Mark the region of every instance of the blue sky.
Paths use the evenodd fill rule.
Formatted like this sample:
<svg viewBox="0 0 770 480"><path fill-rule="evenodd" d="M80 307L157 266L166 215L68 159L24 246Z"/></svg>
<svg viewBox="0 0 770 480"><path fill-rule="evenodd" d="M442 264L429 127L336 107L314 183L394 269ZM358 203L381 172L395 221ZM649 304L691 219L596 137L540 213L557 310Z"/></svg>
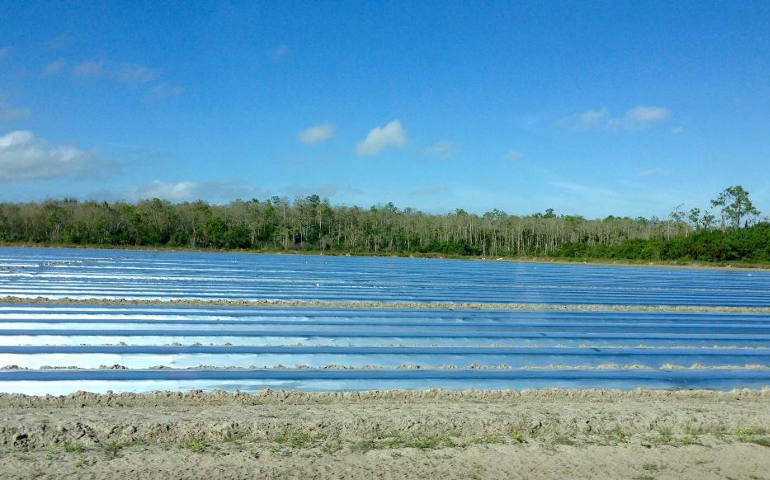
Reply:
<svg viewBox="0 0 770 480"><path fill-rule="evenodd" d="M480 213L497 207L510 213L530 213L551 207L562 213L599 217L609 215L665 216L677 205L704 207L724 186L742 184L765 216L770 207L770 1L591 2L319 2L8 2L0 2L0 200L15 201L68 197L115 200L158 196L175 201L202 199L221 202L236 198L321 194L335 204L369 205L388 202L441 213L459 207Z"/></svg>

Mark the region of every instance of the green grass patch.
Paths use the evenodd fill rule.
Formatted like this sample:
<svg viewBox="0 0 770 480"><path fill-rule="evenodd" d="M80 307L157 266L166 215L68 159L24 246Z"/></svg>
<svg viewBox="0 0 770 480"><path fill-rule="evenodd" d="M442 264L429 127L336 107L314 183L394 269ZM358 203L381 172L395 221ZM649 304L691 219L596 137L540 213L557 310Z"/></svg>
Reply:
<svg viewBox="0 0 770 480"><path fill-rule="evenodd" d="M121 450L126 445L115 442L110 442L102 445L102 449L109 458L116 458Z"/></svg>
<svg viewBox="0 0 770 480"><path fill-rule="evenodd" d="M194 438L181 443L180 446L181 448L189 450L195 453L199 453L205 450L206 446L206 442L201 438Z"/></svg>
<svg viewBox="0 0 770 480"><path fill-rule="evenodd" d="M746 442L751 443L766 447L770 447L770 438L766 437L761 437L757 438L751 438Z"/></svg>
<svg viewBox="0 0 770 480"><path fill-rule="evenodd" d="M562 435L558 435L560 436L556 436L553 440L553 443L557 445L561 445L574 446L576 443L574 438L568 436Z"/></svg>
<svg viewBox="0 0 770 480"><path fill-rule="evenodd" d="M407 440L403 445L410 448L427 449L433 449L443 447L453 447L455 445L451 438L445 435L441 435L437 436L418 436Z"/></svg>
<svg viewBox="0 0 770 480"><path fill-rule="evenodd" d="M702 433L700 428L696 426L692 425L688 425L685 429L685 433L692 436L696 436Z"/></svg>
<svg viewBox="0 0 770 480"><path fill-rule="evenodd" d="M302 431L289 428L281 429L276 436L275 440L279 445L286 446L293 448L313 448L319 444L319 438L309 432Z"/></svg>
<svg viewBox="0 0 770 480"><path fill-rule="evenodd" d="M352 450L364 452L375 449L379 447L377 441L370 439L365 439L355 442L352 446Z"/></svg>
<svg viewBox="0 0 770 480"><path fill-rule="evenodd" d="M699 441L698 437L692 436L693 435L688 435L678 440L678 444L681 446L700 445L702 447L703 443Z"/></svg>
<svg viewBox="0 0 770 480"><path fill-rule="evenodd" d="M660 428L657 433L659 434L651 441L656 445L671 445L675 443L675 441L671 433L670 429L666 428Z"/></svg>
<svg viewBox="0 0 770 480"><path fill-rule="evenodd" d="M328 439L321 444L321 450L325 453L333 453L337 452L343 448L343 443L340 439L335 438L331 439Z"/></svg>
<svg viewBox="0 0 770 480"><path fill-rule="evenodd" d="M63 446L63 450L68 453L83 453L85 449L84 446L78 443L65 443Z"/></svg>
<svg viewBox="0 0 770 480"><path fill-rule="evenodd" d="M742 429L735 431L736 440L743 443L750 442L754 437L766 434L767 430L763 428L750 428L748 429Z"/></svg>

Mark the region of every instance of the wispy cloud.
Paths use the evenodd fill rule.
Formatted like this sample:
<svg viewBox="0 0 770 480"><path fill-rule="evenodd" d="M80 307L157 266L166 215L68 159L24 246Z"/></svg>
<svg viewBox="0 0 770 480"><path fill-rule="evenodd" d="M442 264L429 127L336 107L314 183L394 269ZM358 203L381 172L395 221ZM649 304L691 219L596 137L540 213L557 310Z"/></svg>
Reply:
<svg viewBox="0 0 770 480"><path fill-rule="evenodd" d="M503 155L503 159L510 162L516 162L522 158L523 154L515 149L511 149Z"/></svg>
<svg viewBox="0 0 770 480"><path fill-rule="evenodd" d="M0 47L0 60L1 60L8 56L10 52L11 48L6 46L4 47Z"/></svg>
<svg viewBox="0 0 770 480"><path fill-rule="evenodd" d="M150 81L154 79L156 75L156 72L144 66L130 63L122 63L115 66L113 74L117 80L127 83L142 83Z"/></svg>
<svg viewBox="0 0 770 480"><path fill-rule="evenodd" d="M565 117L557 121L554 125L576 131L603 130L614 130L619 128L631 131L645 129L657 124L664 122L672 116L672 112L667 108L655 106L643 106L639 105L628 110L620 117L613 116L607 108L593 109Z"/></svg>
<svg viewBox="0 0 770 480"><path fill-rule="evenodd" d="M24 118L30 115L31 113L30 109L25 108L21 108L15 107L9 104L1 94L0 97L0 121L14 120L17 119Z"/></svg>
<svg viewBox="0 0 770 480"><path fill-rule="evenodd" d="M666 121L671 115L671 111L667 108L652 106L637 106L627 111L625 115L625 122L628 128L635 128L637 129L646 128L652 125Z"/></svg>
<svg viewBox="0 0 770 480"><path fill-rule="evenodd" d="M605 215L609 214L618 215L640 214L648 216L650 211L669 211L667 209L681 201L681 196L677 196L677 193L667 189L658 191L652 190L644 183L623 185L617 189L602 187L567 181L555 181L548 184L556 190L556 195L551 196L544 194L543 199L552 202L552 206L558 210L575 213L575 205L581 205L583 209L588 208ZM644 206L640 210L640 205Z"/></svg>
<svg viewBox="0 0 770 480"><path fill-rule="evenodd" d="M270 51L270 56L275 60L279 60L287 55L290 51L288 45L283 44L276 47Z"/></svg>
<svg viewBox="0 0 770 480"><path fill-rule="evenodd" d="M54 145L43 139L35 136L31 131L12 131L0 138L0 180L44 179L100 170L107 165L95 151L85 151L71 145Z"/></svg>
<svg viewBox="0 0 770 480"><path fill-rule="evenodd" d="M138 187L132 195L134 199L139 200L143 199L158 198L174 201L180 201L197 200L203 198L204 189L202 185L198 183L187 181L172 183L163 182L159 180L154 180L153 182Z"/></svg>
<svg viewBox="0 0 770 480"><path fill-rule="evenodd" d="M599 110L589 110L578 114L575 118L576 122L575 124L577 129L589 129L599 125L610 124L612 120L607 109L605 108Z"/></svg>
<svg viewBox="0 0 770 480"><path fill-rule="evenodd" d="M124 196L128 199L133 201L156 198L177 202L202 200L217 201L229 201L239 198L247 198L263 194L237 181L220 181L198 182L187 181L175 182L166 182L159 180L154 181L140 186Z"/></svg>
<svg viewBox="0 0 770 480"><path fill-rule="evenodd" d="M51 39L52 40L47 41L42 44L45 48L52 50L59 50L67 47L73 44L75 40L73 36L67 33L63 33Z"/></svg>
<svg viewBox="0 0 770 480"><path fill-rule="evenodd" d="M446 140L441 140L432 145L427 147L423 150L423 154L428 157L434 158L436 159L445 160L453 156L457 152L458 148L456 145Z"/></svg>
<svg viewBox="0 0 770 480"><path fill-rule="evenodd" d="M589 110L562 118L556 122L556 126L567 128L578 131L588 130L598 128L606 128L611 121L611 117L608 110L605 108L595 110Z"/></svg>
<svg viewBox="0 0 770 480"><path fill-rule="evenodd" d="M298 134L299 141L306 144L312 144L324 142L333 136L335 129L334 125L330 123L325 123L318 125L309 127Z"/></svg>
<svg viewBox="0 0 770 480"><path fill-rule="evenodd" d="M92 61L84 61L72 66L71 71L73 75L80 77L96 77L101 76L104 71L104 66L102 62Z"/></svg>
<svg viewBox="0 0 770 480"><path fill-rule="evenodd" d="M359 155L374 155L387 148L402 148L406 142L406 131L398 120L394 120L382 127L375 127L367 134L366 138L357 144L355 152Z"/></svg>
<svg viewBox="0 0 770 480"><path fill-rule="evenodd" d="M58 60L48 63L44 68L43 72L45 76L55 75L61 72L66 68L67 64L66 60L62 59L58 59Z"/></svg>
<svg viewBox="0 0 770 480"><path fill-rule="evenodd" d="M174 85L160 84L151 89L148 93L148 97L152 99L159 100L181 96L184 92L184 88Z"/></svg>
<svg viewBox="0 0 770 480"><path fill-rule="evenodd" d="M657 175L664 173L664 170L661 168L653 168L649 169L646 169L639 172L638 175L641 177L647 177Z"/></svg>
<svg viewBox="0 0 770 480"><path fill-rule="evenodd" d="M157 71L145 66L127 62L112 62L100 60L84 60L79 62L73 63L61 58L46 65L43 70L44 75L50 76L66 72L69 72L72 76L82 78L104 78L123 83L146 83L157 77Z"/></svg>
<svg viewBox="0 0 770 480"><path fill-rule="evenodd" d="M685 129L681 126L678 126L673 128L672 127L671 132L674 134L678 134L676 135L683 133Z"/></svg>

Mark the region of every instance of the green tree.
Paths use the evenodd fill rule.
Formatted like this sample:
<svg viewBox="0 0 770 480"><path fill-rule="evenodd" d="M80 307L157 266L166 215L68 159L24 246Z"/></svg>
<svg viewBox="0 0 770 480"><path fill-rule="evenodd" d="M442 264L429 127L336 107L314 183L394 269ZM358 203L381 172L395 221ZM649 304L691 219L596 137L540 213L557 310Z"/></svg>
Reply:
<svg viewBox="0 0 770 480"><path fill-rule="evenodd" d="M692 208L687 215L688 221L689 219L690 224L696 228L700 228L699 227L700 214L701 212L699 208Z"/></svg>
<svg viewBox="0 0 770 480"><path fill-rule="evenodd" d="M721 208L723 228L726 220L730 223L731 227L735 229L740 228L742 218L751 215L759 215L759 211L754 206L749 198L749 193L741 185L728 187L719 194L717 198L711 201L712 206Z"/></svg>
<svg viewBox="0 0 770 480"><path fill-rule="evenodd" d="M700 224L703 230L707 230L711 229L714 225L715 217L710 210L703 213L700 220Z"/></svg>
<svg viewBox="0 0 770 480"><path fill-rule="evenodd" d="M496 209L481 215L461 209L445 214L430 214L411 208L400 209L391 203L366 209L355 206L333 206L316 194L293 200L277 197L264 200L235 201L225 205L213 205L202 201L178 203L155 199L133 203L79 202L66 199L24 203L0 203L0 242L51 243L90 245L162 245L198 248L231 248L261 250L310 250L382 254L429 253L460 255L541 255L576 258L605 258L722 261L744 260L765 262L770 258L770 237L766 237L770 225L761 223L750 228L734 228L714 231L715 219L709 210L692 209L686 213L677 206L668 219L614 216L598 219L556 214L552 209L533 215L511 215ZM742 188L730 187L716 201L723 209L723 221L738 227L746 216L756 212Z"/></svg>

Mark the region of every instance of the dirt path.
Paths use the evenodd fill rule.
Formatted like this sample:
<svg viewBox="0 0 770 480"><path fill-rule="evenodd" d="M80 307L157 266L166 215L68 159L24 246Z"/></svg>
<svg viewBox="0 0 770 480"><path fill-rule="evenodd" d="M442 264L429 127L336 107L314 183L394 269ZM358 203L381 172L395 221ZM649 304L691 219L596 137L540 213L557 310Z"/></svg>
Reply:
<svg viewBox="0 0 770 480"><path fill-rule="evenodd" d="M66 305L89 306L133 306L148 307L152 306L171 307L179 306L202 307L234 307L257 308L268 307L285 308L384 309L451 310L528 311L532 310L543 311L623 312L739 313L770 313L770 307L712 306L682 305L630 305L570 304L493 303L407 302L358 301L292 300L237 300L217 299L207 300L185 299L118 299L96 298L75 298L65 297L61 298L5 296L0 298L0 304L15 305Z"/></svg>
<svg viewBox="0 0 770 480"><path fill-rule="evenodd" d="M0 478L120 477L127 478L445 478L699 478L770 478L770 389L759 391L708 392L704 391L657 391L547 390L520 392L421 392L307 393L270 391L256 394L203 393L199 392L107 395L77 394L64 397L34 397L0 394Z"/></svg>

